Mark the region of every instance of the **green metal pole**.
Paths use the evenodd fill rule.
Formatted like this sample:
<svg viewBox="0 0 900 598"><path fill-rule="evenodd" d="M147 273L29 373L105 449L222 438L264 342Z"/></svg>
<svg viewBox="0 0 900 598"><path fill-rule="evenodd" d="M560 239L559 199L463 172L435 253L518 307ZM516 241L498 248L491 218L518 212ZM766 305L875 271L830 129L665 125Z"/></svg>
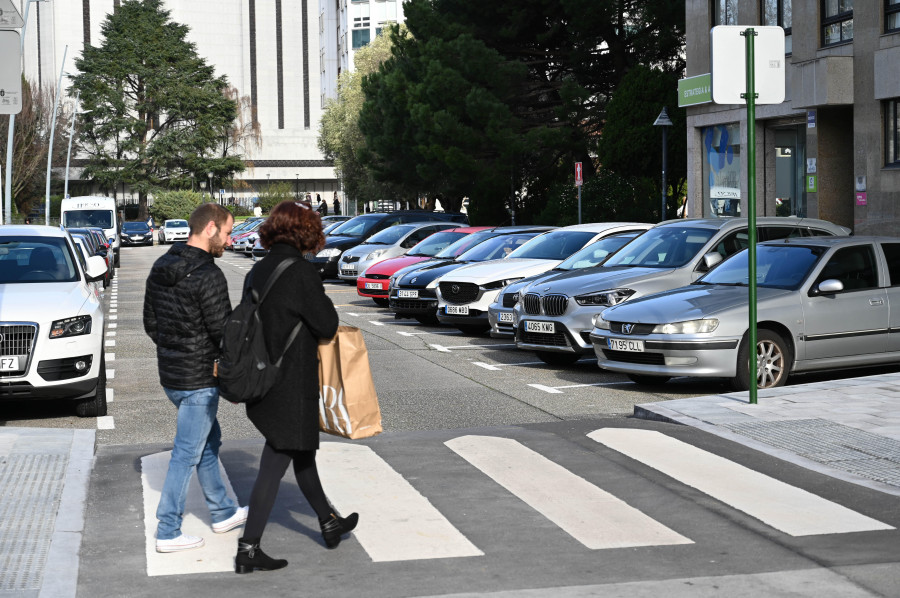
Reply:
<svg viewBox="0 0 900 598"><path fill-rule="evenodd" d="M748 129L747 137L748 219L748 249L749 253L748 266L749 308L749 341L748 348L750 381L749 392L749 404L757 404L758 376L757 339L757 289L756 268L757 264L756 247L757 240L756 217L756 164L755 141L755 102L757 95L755 91L755 42L756 30L749 28L741 34L745 36L746 50L746 92L744 96L746 100Z"/></svg>

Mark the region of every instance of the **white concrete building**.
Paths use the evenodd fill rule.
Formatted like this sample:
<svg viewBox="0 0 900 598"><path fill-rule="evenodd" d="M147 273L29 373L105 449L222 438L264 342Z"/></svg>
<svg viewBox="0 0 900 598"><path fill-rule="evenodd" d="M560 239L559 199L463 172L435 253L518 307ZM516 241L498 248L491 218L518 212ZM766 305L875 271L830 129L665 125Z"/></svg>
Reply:
<svg viewBox="0 0 900 598"><path fill-rule="evenodd" d="M316 144L323 103L320 95L323 54L316 54L323 25L318 19L316 0L163 0L173 20L191 28L187 38L196 44L197 51L215 70L216 75L224 74L241 95L251 97L262 132L262 147L245 156L253 166L235 177L250 184L250 189L225 188L225 196L247 201L270 182L289 181L298 193L320 194L330 202L339 185L330 161L324 159ZM52 0L31 3L25 38L25 72L28 79L56 84L61 68L75 73L74 59L80 55L84 44L101 45L101 23L120 4L120 0ZM23 16L26 0L11 0ZM206 178L206 173L197 173L197 183ZM125 202L131 201L130 191L124 190ZM67 45L65 64L61 62ZM69 177L77 179L77 169Z"/></svg>

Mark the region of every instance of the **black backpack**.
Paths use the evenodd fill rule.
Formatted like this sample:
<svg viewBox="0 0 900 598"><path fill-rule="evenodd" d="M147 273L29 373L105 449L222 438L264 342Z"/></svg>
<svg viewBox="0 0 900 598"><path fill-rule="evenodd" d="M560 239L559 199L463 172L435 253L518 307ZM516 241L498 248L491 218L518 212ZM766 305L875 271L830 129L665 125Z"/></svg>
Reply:
<svg viewBox="0 0 900 598"><path fill-rule="evenodd" d="M271 359L266 348L263 327L259 314L259 307L278 278L298 258L288 258L279 263L270 276L261 294L250 288L226 321L220 346L221 351L217 364L219 395L233 403L254 403L263 398L275 383L282 359L299 332L303 322L298 323L291 332L284 349L275 361Z"/></svg>

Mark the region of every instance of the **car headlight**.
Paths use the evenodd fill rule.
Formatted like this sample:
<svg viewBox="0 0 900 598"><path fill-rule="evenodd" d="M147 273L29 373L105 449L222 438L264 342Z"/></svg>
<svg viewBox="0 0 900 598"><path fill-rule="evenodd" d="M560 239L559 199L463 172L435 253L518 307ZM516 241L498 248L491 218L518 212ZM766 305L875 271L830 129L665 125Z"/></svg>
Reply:
<svg viewBox="0 0 900 598"><path fill-rule="evenodd" d="M436 278L427 284L425 288L428 289L435 289L439 286L439 282L440 278Z"/></svg>
<svg viewBox="0 0 900 598"><path fill-rule="evenodd" d="M636 292L630 289L616 289L614 290L608 290L574 297L576 301L579 305L586 306L611 306L616 305L626 300Z"/></svg>
<svg viewBox="0 0 900 598"><path fill-rule="evenodd" d="M387 252L387 250L385 249L381 249L373 251L367 255L365 259L366 261L375 259L380 256Z"/></svg>
<svg viewBox="0 0 900 598"><path fill-rule="evenodd" d="M89 334L91 330L92 319L90 315L83 315L59 320L52 322L49 335L50 339L75 336Z"/></svg>
<svg viewBox="0 0 900 598"><path fill-rule="evenodd" d="M602 313L592 316L592 323L595 328L603 330L610 330L610 325L608 321L604 318Z"/></svg>
<svg viewBox="0 0 900 598"><path fill-rule="evenodd" d="M720 322L716 319L702 319L673 323L662 324L655 326L651 333L660 334L684 334L707 333L713 332L717 327Z"/></svg>
<svg viewBox="0 0 900 598"><path fill-rule="evenodd" d="M329 258L339 256L342 252L339 248L327 248L318 252L316 255L317 258Z"/></svg>
<svg viewBox="0 0 900 598"><path fill-rule="evenodd" d="M521 279L521 277L515 278L506 279L495 281L481 285L483 289L488 290L494 290L501 289Z"/></svg>

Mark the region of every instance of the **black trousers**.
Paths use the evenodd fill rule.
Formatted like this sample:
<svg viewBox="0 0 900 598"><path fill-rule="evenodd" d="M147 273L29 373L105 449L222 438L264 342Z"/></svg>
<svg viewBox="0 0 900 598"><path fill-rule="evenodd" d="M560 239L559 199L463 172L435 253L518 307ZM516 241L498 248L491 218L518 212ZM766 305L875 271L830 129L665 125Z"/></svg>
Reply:
<svg viewBox="0 0 900 598"><path fill-rule="evenodd" d="M267 442L262 453L258 475L251 494L248 519L244 529L244 539L258 541L262 536L276 498L279 486L289 464L293 463L293 467L298 486L320 520L325 519L330 516L332 509L323 490L315 462L316 451L278 451Z"/></svg>

